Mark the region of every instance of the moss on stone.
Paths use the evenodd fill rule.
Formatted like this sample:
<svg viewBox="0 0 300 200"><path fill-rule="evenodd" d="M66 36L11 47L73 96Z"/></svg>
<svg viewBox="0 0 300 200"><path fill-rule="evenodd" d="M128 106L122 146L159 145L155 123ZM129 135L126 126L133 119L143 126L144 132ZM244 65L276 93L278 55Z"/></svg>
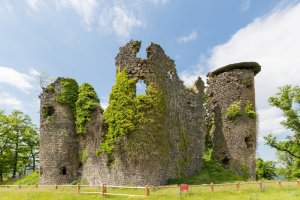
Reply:
<svg viewBox="0 0 300 200"><path fill-rule="evenodd" d="M86 161L89 155L87 149L85 149L80 153L79 158L81 163L84 164Z"/></svg>
<svg viewBox="0 0 300 200"><path fill-rule="evenodd" d="M233 102L226 110L226 115L229 119L233 120L237 118L237 117L241 115L241 109L240 105L236 102Z"/></svg>
<svg viewBox="0 0 300 200"><path fill-rule="evenodd" d="M90 120L90 116L94 110L100 107L99 100L99 99L94 89L91 85L87 83L83 83L79 88L78 98L76 102L76 130L78 134L85 134L87 130L87 125Z"/></svg>
<svg viewBox="0 0 300 200"><path fill-rule="evenodd" d="M252 104L248 101L246 101L245 106L245 111L246 115L250 118L254 118L252 119L256 118L256 112L255 112L253 104Z"/></svg>

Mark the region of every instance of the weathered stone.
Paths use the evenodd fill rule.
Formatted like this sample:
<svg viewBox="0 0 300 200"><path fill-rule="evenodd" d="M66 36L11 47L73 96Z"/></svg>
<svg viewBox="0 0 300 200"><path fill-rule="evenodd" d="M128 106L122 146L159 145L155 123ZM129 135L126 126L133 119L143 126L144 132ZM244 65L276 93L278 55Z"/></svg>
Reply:
<svg viewBox="0 0 300 200"><path fill-rule="evenodd" d="M60 82L61 78L58 78L53 84L53 90L45 90L40 96L41 102L40 135L40 184L67 184L77 179L80 175L78 170L79 166L78 147L79 138L77 137L75 123L72 109L57 102L55 98L55 94L60 93L61 89ZM51 108L52 111L49 116L45 116L44 111Z"/></svg>
<svg viewBox="0 0 300 200"><path fill-rule="evenodd" d="M245 107L247 102L251 104L255 107L254 77L260 70L260 66L256 63L247 63L237 63L220 68L215 71L208 74L209 96L209 112L214 124L212 136L213 146L213 158L217 160L226 167L239 174L248 173L251 179L255 179L255 163L256 141L256 118L250 118L245 111ZM226 113L229 106L234 103L237 103L241 109L241 116L239 116L234 119L229 119Z"/></svg>
<svg viewBox="0 0 300 200"><path fill-rule="evenodd" d="M86 134L80 135L76 133L74 111L70 108L57 102L55 96L61 92L60 78L52 84L53 88L45 89L41 95L40 162L41 173L40 184L66 184L80 178L87 180L89 184L97 185L104 183L118 185L158 185L165 184L168 179L194 175L201 169L205 142L205 125L204 121L205 112L203 104L204 84L200 77L191 88L186 88L178 77L175 66L174 61L168 57L160 46L152 43L147 49L147 59L135 57L142 43L138 41L131 41L119 50L120 51L116 58L117 70L125 70L126 74L130 79L141 80L148 86L154 84L164 96L162 103L163 111L154 122L146 122L138 125L136 130L122 138L113 154L114 160L113 165L109 167L107 155L97 153L108 132L108 127L103 118L103 110L97 107L91 114ZM255 105L254 94L254 75L260 71L259 65L250 63L234 64L210 73L208 81L209 110L210 116L214 119L213 136L213 157L237 173L242 173L241 165L245 165L252 178L255 174L256 120L246 116L244 112L245 103L249 102ZM226 109L234 102L238 102L242 109L242 115L233 120L226 117ZM149 113L158 112L150 108Z"/></svg>

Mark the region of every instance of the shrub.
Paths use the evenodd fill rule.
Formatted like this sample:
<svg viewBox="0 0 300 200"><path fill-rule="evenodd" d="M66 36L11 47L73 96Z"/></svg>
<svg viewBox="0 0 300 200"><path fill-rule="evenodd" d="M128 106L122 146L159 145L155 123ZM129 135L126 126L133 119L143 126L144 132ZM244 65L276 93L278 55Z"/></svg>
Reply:
<svg viewBox="0 0 300 200"><path fill-rule="evenodd" d="M245 107L245 111L246 115L250 118L255 118L256 116L256 112L255 112L253 104L252 104L248 101L246 101Z"/></svg>
<svg viewBox="0 0 300 200"><path fill-rule="evenodd" d="M233 120L237 118L237 117L241 115L241 109L240 105L236 102L233 102L226 110L226 115L229 119Z"/></svg>

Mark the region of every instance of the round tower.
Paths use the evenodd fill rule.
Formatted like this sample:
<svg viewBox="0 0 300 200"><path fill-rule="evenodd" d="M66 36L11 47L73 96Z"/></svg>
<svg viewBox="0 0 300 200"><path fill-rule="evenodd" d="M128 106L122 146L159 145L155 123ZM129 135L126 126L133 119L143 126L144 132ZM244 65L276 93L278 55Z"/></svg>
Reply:
<svg viewBox="0 0 300 200"><path fill-rule="evenodd" d="M78 138L75 125L73 108L63 103L62 96L68 88L66 88L68 80L74 80L70 79L58 78L55 82L49 85L40 96L41 103L40 106L40 175L40 184L67 184L77 179L78 175L78 170L80 166L78 148L79 150Z"/></svg>
<svg viewBox="0 0 300 200"><path fill-rule="evenodd" d="M260 65L254 62L244 62L228 65L218 69L208 74L208 83L209 87L208 91L209 103L209 112L211 119L212 126L210 134L211 134L213 146L213 158L217 160L226 167L240 175L254 179L255 177L255 165L256 143L256 123L255 100L254 77L261 69Z"/></svg>

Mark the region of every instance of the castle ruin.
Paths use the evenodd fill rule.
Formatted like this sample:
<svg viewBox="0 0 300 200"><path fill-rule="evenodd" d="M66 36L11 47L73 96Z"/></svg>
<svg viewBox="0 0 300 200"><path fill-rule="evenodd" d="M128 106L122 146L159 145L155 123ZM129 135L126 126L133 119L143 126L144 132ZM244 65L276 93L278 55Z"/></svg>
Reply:
<svg viewBox="0 0 300 200"><path fill-rule="evenodd" d="M170 179L194 175L201 170L203 157L205 149L205 136L204 83L199 77L192 88L186 88L177 75L174 61L168 57L160 46L152 43L147 49L147 58L143 59L136 56L142 43L138 41L131 41L121 48L116 58L117 76L116 82L112 89L109 106L105 111L101 108L95 92L89 85L84 84L79 87L74 79L59 78L45 89L41 95L40 162L40 184L67 184L79 179L84 179L90 184L94 185L104 183L118 185L163 185ZM256 123L254 94L254 75L260 71L260 66L255 63L239 63L215 71L209 74L208 88L209 102L209 115L214 123L211 133L213 144L213 157L225 166L238 173L245 169L251 178L255 175ZM227 118L226 112L233 102L240 106L240 112L233 118ZM146 95L136 95L136 84L143 81L146 85ZM246 116L252 111L251 117ZM89 90L82 90L83 86ZM85 102L90 105L86 108ZM246 107L251 111L245 111Z"/></svg>

